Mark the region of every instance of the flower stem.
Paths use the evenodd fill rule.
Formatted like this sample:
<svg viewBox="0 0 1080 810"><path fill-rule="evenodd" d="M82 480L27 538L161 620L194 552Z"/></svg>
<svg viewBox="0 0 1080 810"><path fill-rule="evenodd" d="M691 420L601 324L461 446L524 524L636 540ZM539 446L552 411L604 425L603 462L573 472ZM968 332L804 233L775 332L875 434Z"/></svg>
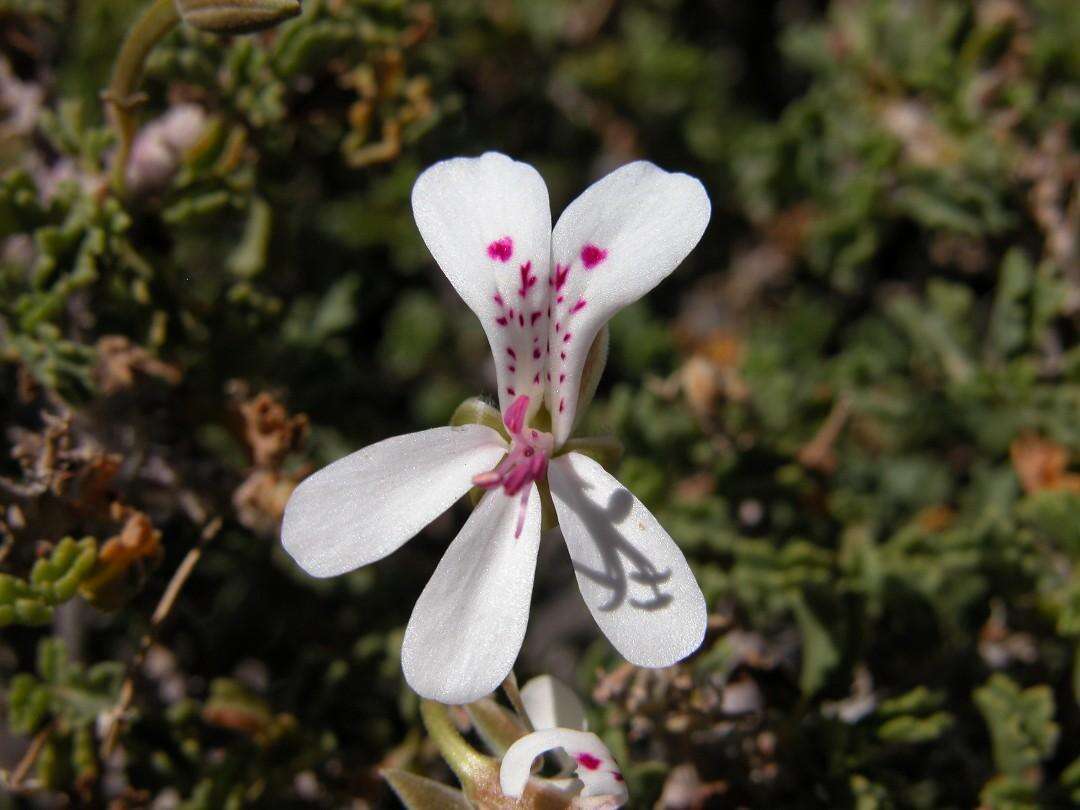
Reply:
<svg viewBox="0 0 1080 810"><path fill-rule="evenodd" d="M420 706L421 716L428 733L438 748L443 758L453 771L467 792L473 787L490 781L493 774L497 776L498 766L494 760L477 752L462 736L451 720L446 707L438 702L423 699Z"/></svg>
<svg viewBox="0 0 1080 810"><path fill-rule="evenodd" d="M524 725L527 731L534 731L531 721L528 716L520 694L515 674L511 671L503 682L502 687L508 699Z"/></svg>
<svg viewBox="0 0 1080 810"><path fill-rule="evenodd" d="M109 86L102 96L110 112L113 127L117 137L117 146L111 160L111 177L114 190L119 194L123 194L126 168L135 131L134 110L144 99L136 92L140 83L147 56L156 44L177 25L180 19L174 0L153 0L130 29L120 49L113 67L113 73Z"/></svg>

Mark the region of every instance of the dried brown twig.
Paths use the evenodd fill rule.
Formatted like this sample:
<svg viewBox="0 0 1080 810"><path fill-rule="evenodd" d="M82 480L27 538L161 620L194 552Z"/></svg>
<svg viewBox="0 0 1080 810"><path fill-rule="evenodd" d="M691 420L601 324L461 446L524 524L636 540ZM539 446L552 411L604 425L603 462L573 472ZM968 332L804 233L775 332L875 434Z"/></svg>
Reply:
<svg viewBox="0 0 1080 810"><path fill-rule="evenodd" d="M107 729L102 748L102 757L108 757L115 749L119 739L123 718L135 696L134 679L135 673L141 666L161 627L169 616L183 588L200 560L205 547L218 533L223 522L219 516L209 521L203 529L198 543L189 550L175 571L152 614L150 630L141 638L138 651L129 662L117 704L107 713L104 724Z"/></svg>

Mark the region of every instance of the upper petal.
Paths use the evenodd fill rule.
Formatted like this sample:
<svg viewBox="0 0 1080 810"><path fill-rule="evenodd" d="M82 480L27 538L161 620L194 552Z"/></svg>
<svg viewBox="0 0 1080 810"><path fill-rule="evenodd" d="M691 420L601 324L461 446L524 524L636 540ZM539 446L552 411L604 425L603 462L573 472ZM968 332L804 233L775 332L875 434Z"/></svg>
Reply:
<svg viewBox="0 0 1080 810"><path fill-rule="evenodd" d="M496 431L483 425L467 425L459 427L442 427L391 438L359 450L323 468L300 483L286 504L281 535L284 548L308 574L321 577L333 576L372 562L392 553L472 487L472 477L493 467L506 452L506 443Z"/></svg>
<svg viewBox="0 0 1080 810"><path fill-rule="evenodd" d="M530 395L530 417L541 405L546 367L548 280L551 244L551 213L546 186L535 168L491 151L478 158L457 158L437 163L419 175L412 194L413 213L420 232L431 253L458 293L478 316L489 339L495 361L501 407L504 412L516 395Z"/></svg>
<svg viewBox="0 0 1080 810"><path fill-rule="evenodd" d="M547 399L557 447L570 436L575 417L582 367L599 329L620 309L640 298L672 272L698 242L710 218L710 201L702 183L689 175L665 172L652 163L641 161L624 165L592 185L567 207L555 226L552 237L551 302L549 384Z"/></svg>
<svg viewBox="0 0 1080 810"><path fill-rule="evenodd" d="M671 665L698 649L704 637L707 614L704 597L680 549L647 508L594 460L578 453L572 452L554 459L549 466L549 480L552 497L564 538L573 561L579 588L593 617L616 649L630 662L640 666L662 667Z"/></svg>
<svg viewBox="0 0 1080 810"><path fill-rule="evenodd" d="M493 692L510 672L521 646L528 620L537 551L540 538L540 497L532 484L522 533L514 538L521 499L509 497L498 490L486 493L443 557L416 604L409 621L402 646L402 665L407 682L421 696L449 704L465 704Z"/></svg>
<svg viewBox="0 0 1080 810"><path fill-rule="evenodd" d="M541 675L531 679L520 689L520 695L526 714L534 729L539 730L558 727L585 730L587 726L584 706L572 689L563 682L549 675Z"/></svg>
<svg viewBox="0 0 1080 810"><path fill-rule="evenodd" d="M611 796L616 800L611 806L618 807L628 799L628 792L623 777L611 753L595 733L563 728L555 728L537 731L520 738L507 750L500 767L500 787L506 796L520 798L531 774L532 764L537 757L548 751L562 748L574 760L576 773L583 784L582 797Z"/></svg>

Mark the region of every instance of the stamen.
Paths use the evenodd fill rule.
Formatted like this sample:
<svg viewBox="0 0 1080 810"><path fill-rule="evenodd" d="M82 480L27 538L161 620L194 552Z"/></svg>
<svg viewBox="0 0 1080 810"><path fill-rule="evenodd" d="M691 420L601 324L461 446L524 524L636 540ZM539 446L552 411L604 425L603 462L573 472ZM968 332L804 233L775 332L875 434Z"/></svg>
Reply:
<svg viewBox="0 0 1080 810"><path fill-rule="evenodd" d="M515 538L519 537L523 529L529 499L533 483L545 477L548 463L553 447L552 435L532 429L525 431L525 424L530 398L524 394L517 397L504 414L504 422L512 437L511 449L494 469L474 476L473 485L485 489L502 488L508 497L521 495L519 511L515 532Z"/></svg>
<svg viewBox="0 0 1080 810"><path fill-rule="evenodd" d="M523 430L525 417L529 406L530 397L526 395L522 395L517 397L508 409L504 416L504 422L511 435L515 436Z"/></svg>

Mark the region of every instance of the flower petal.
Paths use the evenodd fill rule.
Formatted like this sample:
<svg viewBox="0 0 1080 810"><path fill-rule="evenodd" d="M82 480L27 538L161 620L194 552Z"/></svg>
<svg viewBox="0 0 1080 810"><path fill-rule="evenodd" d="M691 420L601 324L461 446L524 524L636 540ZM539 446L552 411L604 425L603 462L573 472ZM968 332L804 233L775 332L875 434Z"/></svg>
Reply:
<svg viewBox="0 0 1080 810"><path fill-rule="evenodd" d="M549 466L549 484L560 526L574 565L579 587L593 617L616 649L629 661L639 666L660 667L672 665L697 649L703 640L707 615L704 597L680 549L647 508L594 460L573 451L554 459Z"/></svg>
<svg viewBox="0 0 1080 810"><path fill-rule="evenodd" d="M308 574L320 577L333 576L376 561L396 550L471 488L473 476L492 468L506 452L506 443L495 430L478 424L458 427L442 427L391 438L365 448L336 461L305 479L293 492L285 508L281 537L285 549Z"/></svg>
<svg viewBox="0 0 1080 810"><path fill-rule="evenodd" d="M584 706L572 689L563 682L549 675L541 675L530 680L520 689L520 696L527 716L535 729L540 730L558 727L585 730L587 726Z"/></svg>
<svg viewBox="0 0 1080 810"><path fill-rule="evenodd" d="M416 604L408 624L402 646L402 665L407 682L421 696L449 704L465 704L493 692L509 673L519 651L527 626L540 532L541 504L535 485L531 485L523 529L519 537L514 536L520 509L520 497L511 498L497 490L485 494L455 540L450 545Z"/></svg>
<svg viewBox="0 0 1080 810"><path fill-rule="evenodd" d="M533 762L539 756L548 751L562 748L575 762L577 776L584 785L580 795L584 797L601 796L615 796L619 806L628 799L628 791L618 766L610 752L597 735L587 732L562 728L554 728L537 731L522 737L511 746L503 757L500 769L500 786L504 795L515 798L520 798L530 777Z"/></svg>
<svg viewBox="0 0 1080 810"><path fill-rule="evenodd" d="M554 228L552 239L550 354L547 406L552 415L556 447L569 437L576 414L578 393L584 361L599 330L617 311L638 299L671 273L699 241L710 218L710 201L702 183L689 175L665 172L649 162L640 161L623 166L592 185L567 207Z"/></svg>
<svg viewBox="0 0 1080 810"><path fill-rule="evenodd" d="M546 366L548 286L551 240L551 215L546 185L533 167L491 151L478 158L456 158L435 164L420 175L412 191L412 208L418 228L431 253L458 293L478 316L487 335L495 359L501 408L504 413L516 396L530 395L530 417L542 405Z"/></svg>

